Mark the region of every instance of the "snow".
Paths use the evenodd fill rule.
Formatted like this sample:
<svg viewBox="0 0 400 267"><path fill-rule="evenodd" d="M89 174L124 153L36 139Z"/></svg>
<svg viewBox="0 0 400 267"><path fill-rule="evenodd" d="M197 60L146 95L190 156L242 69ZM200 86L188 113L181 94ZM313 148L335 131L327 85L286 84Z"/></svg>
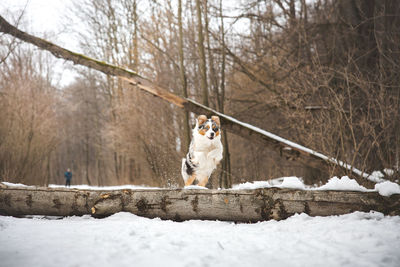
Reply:
<svg viewBox="0 0 400 267"><path fill-rule="evenodd" d="M356 212L348 215L324 217L311 217L305 214L295 215L283 221L270 221L253 224L236 224L228 222L208 221L194 221L176 222L144 218L128 213L119 213L104 219L96 219L89 216L63 218L58 220L35 216L31 219L0 216L0 250L1 266L139 266L323 266L400 266L400 216L389 217L377 212L364 213Z"/></svg>
<svg viewBox="0 0 400 267"><path fill-rule="evenodd" d="M236 190L265 188L269 188L273 187L303 190L334 190L349 191L372 192L377 192L381 195L387 197L393 194L400 194L400 185L389 181L382 182L375 184L375 189L368 189L358 184L357 181L346 176L340 177L342 178L334 177L330 178L327 183L321 186L309 186L304 184L302 178L293 176L289 177L282 177L265 181L256 181L237 184L233 185L231 190ZM134 190L143 189L152 189L156 190L162 188L134 185L108 186L103 187L84 185L72 185L71 188L85 190L113 190L130 189ZM27 187L34 188L34 186L29 186L21 184L15 184L7 182L3 182L1 183L9 187ZM183 189L202 189L207 190L207 188L205 187L194 185L186 186ZM65 185L58 185L50 184L49 187L54 188L65 188Z"/></svg>
<svg viewBox="0 0 400 267"><path fill-rule="evenodd" d="M269 188L274 187L283 188L287 188L305 190L332 190L349 191L372 192L377 192L383 196L389 196L393 194L400 194L400 188L399 184L387 181L376 184L374 189L368 189L358 184L356 180L352 179L347 176L340 177L342 178L334 177L330 178L327 183L321 186L317 187L313 187L305 185L301 179L297 177L283 177L274 179L267 181L260 181L248 182L240 184L236 184L232 186L232 190L248 189Z"/></svg>
<svg viewBox="0 0 400 267"><path fill-rule="evenodd" d="M267 181L260 181L248 182L240 184L236 184L231 187L235 190L246 189L269 188L272 187L285 188L298 189L303 190L307 188L301 179L302 178L291 176L293 177L282 177Z"/></svg>
<svg viewBox="0 0 400 267"><path fill-rule="evenodd" d="M249 182L238 184L234 184L232 187L233 190L252 189L265 188L271 187L271 184L267 181L255 181L253 182Z"/></svg>
<svg viewBox="0 0 400 267"><path fill-rule="evenodd" d="M161 189L157 187L150 187L142 185L143 186L137 185L130 185L110 186L98 186L80 185L71 185L71 187L70 188L82 190L117 190L130 189L134 190L139 189ZM65 185L61 185L49 184L49 186L47 187L54 188L65 188Z"/></svg>
<svg viewBox="0 0 400 267"><path fill-rule="evenodd" d="M304 190L305 188L305 184L297 177L285 177L280 187L283 188L299 189Z"/></svg>
<svg viewBox="0 0 400 267"><path fill-rule="evenodd" d="M357 191L366 192L369 190L368 189L360 185L359 185L357 181L353 179L351 179L347 176L340 177L342 178L334 177L330 178L326 184L315 189L318 190L332 190Z"/></svg>
<svg viewBox="0 0 400 267"><path fill-rule="evenodd" d="M387 181L376 184L374 189L368 189L363 186L359 185L357 181L346 176L340 178L335 176L329 179L327 183L321 186L314 186L314 187L305 185L302 179L298 177L293 176L291 177L282 177L265 181L259 181L247 182L239 184L234 184L231 190L247 190L263 188L270 188L272 187L283 188L305 190L330 190L349 191L372 192L377 192L383 196L389 196L393 194L400 194L400 186L396 183L391 182ZM207 188L199 186L186 186L185 189L207 189Z"/></svg>
<svg viewBox="0 0 400 267"><path fill-rule="evenodd" d="M209 188L207 188L202 186L196 185L188 185L190 186L185 186L184 189L204 189L202 190L207 189Z"/></svg>
<svg viewBox="0 0 400 267"><path fill-rule="evenodd" d="M23 266L179 266L319 266L400 266L400 216L385 216L381 213L372 211L368 213L356 212L347 215L323 217L311 217L305 214L297 214L283 221L269 221L252 224L236 224L228 222L194 220L182 222L165 221L140 217L129 213L122 212L103 219L96 219L88 215L80 217L75 216L69 217L32 216L25 218L17 218L0 216L0 266L18 267ZM283 177L267 181L259 181L235 185L232 190L270 187L293 188L304 190L347 190L367 192L376 191L385 196L400 194L400 185L388 181L376 184L375 189L367 189L361 186L354 180L345 176L340 178L332 177L325 185L317 187L305 186L301 178L295 177ZM72 188L98 190L141 189L150 187L128 185L113 187L96 187L84 185L77 185ZM14 187L26 185L2 182L7 186ZM184 189L207 189L197 186L189 186ZM53 188L64 186L52 185Z"/></svg>
<svg viewBox="0 0 400 267"><path fill-rule="evenodd" d="M400 185L392 182L387 181L385 182L376 184L375 187L375 191L378 191L380 195L385 196L389 196L393 194L400 194Z"/></svg>
<svg viewBox="0 0 400 267"><path fill-rule="evenodd" d="M393 176L395 173L396 172L392 169L385 168L384 170L383 170L385 174L389 176Z"/></svg>
<svg viewBox="0 0 400 267"><path fill-rule="evenodd" d="M3 184L7 186L8 187L21 187L30 188L34 188L34 186L30 186L20 183L16 183L4 182L0 182Z"/></svg>

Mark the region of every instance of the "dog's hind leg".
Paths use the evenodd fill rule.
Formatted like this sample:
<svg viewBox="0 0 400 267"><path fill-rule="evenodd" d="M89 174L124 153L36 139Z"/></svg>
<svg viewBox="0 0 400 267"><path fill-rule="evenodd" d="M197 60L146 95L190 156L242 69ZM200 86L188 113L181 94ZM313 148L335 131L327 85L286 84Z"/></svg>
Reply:
<svg viewBox="0 0 400 267"><path fill-rule="evenodd" d="M200 186L205 187L209 179L208 177L203 177L205 178L199 179L199 181L197 185Z"/></svg>
<svg viewBox="0 0 400 267"><path fill-rule="evenodd" d="M194 181L196 177L197 176L193 175L191 176L186 180L185 181L185 186L187 186L192 185L192 184Z"/></svg>

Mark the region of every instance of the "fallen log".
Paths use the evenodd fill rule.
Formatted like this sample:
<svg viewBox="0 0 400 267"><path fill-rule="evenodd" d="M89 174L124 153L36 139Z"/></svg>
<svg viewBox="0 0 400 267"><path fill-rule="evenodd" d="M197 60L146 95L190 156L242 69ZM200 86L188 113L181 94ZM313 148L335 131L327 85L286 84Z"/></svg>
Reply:
<svg viewBox="0 0 400 267"><path fill-rule="evenodd" d="M278 220L286 219L296 213L305 213L311 216L327 216L345 214L357 211L368 212L372 210L380 212L386 215L400 215L400 194L384 197L375 192L333 191L298 190L290 189L270 188L246 190L161 189L84 190L37 187L21 188L0 188L0 214L14 216L34 215L63 216L82 215L89 214L96 217L104 217L123 211L150 218L158 218L179 221L195 219L202 220L215 220L241 222L255 222L273 219Z"/></svg>

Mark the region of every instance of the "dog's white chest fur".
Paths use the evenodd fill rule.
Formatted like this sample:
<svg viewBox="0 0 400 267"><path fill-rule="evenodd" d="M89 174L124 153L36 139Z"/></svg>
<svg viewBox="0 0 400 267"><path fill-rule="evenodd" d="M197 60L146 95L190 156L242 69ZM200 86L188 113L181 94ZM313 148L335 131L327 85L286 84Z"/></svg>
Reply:
<svg viewBox="0 0 400 267"><path fill-rule="evenodd" d="M198 140L194 139L193 163L199 166L196 171L198 178L197 178L200 182L200 177L205 177L209 178L211 174L218 164L222 158L223 148L220 139L218 137L213 140L205 140L207 142L202 142L203 140Z"/></svg>
<svg viewBox="0 0 400 267"><path fill-rule="evenodd" d="M222 158L223 152L223 147L221 141L221 136L219 126L219 118L215 116L208 120L204 115L200 115L197 121L196 126L193 130L193 137L186 158L182 160L182 176L186 186L191 184L196 180L200 186L205 186L207 183L210 176Z"/></svg>

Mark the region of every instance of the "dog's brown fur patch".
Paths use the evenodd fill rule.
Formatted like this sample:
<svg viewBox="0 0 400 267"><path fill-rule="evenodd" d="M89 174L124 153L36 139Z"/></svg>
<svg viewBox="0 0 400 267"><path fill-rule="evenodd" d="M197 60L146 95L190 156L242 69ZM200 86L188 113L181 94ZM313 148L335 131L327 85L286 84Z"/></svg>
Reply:
<svg viewBox="0 0 400 267"><path fill-rule="evenodd" d="M206 121L207 121L207 117L205 115L201 115L200 116L199 115L197 119L198 123L199 127L201 125Z"/></svg>
<svg viewBox="0 0 400 267"><path fill-rule="evenodd" d="M204 136L209 129L209 126L207 125L205 125L204 128L198 130L199 133Z"/></svg>
<svg viewBox="0 0 400 267"><path fill-rule="evenodd" d="M219 125L218 127L218 130L216 131L215 132L215 128L217 128L217 127L214 126L213 129L215 133L216 138L220 133L221 129L220 131Z"/></svg>
<svg viewBox="0 0 400 267"><path fill-rule="evenodd" d="M191 176L186 180L185 185L186 186L192 185L192 184L194 181L196 177L197 176L193 175Z"/></svg>
<svg viewBox="0 0 400 267"><path fill-rule="evenodd" d="M200 129L198 132L202 135L204 136L206 134L207 130L208 129Z"/></svg>
<svg viewBox="0 0 400 267"><path fill-rule="evenodd" d="M220 126L220 118L217 116L212 116L211 119L213 121L218 125L219 128Z"/></svg>

